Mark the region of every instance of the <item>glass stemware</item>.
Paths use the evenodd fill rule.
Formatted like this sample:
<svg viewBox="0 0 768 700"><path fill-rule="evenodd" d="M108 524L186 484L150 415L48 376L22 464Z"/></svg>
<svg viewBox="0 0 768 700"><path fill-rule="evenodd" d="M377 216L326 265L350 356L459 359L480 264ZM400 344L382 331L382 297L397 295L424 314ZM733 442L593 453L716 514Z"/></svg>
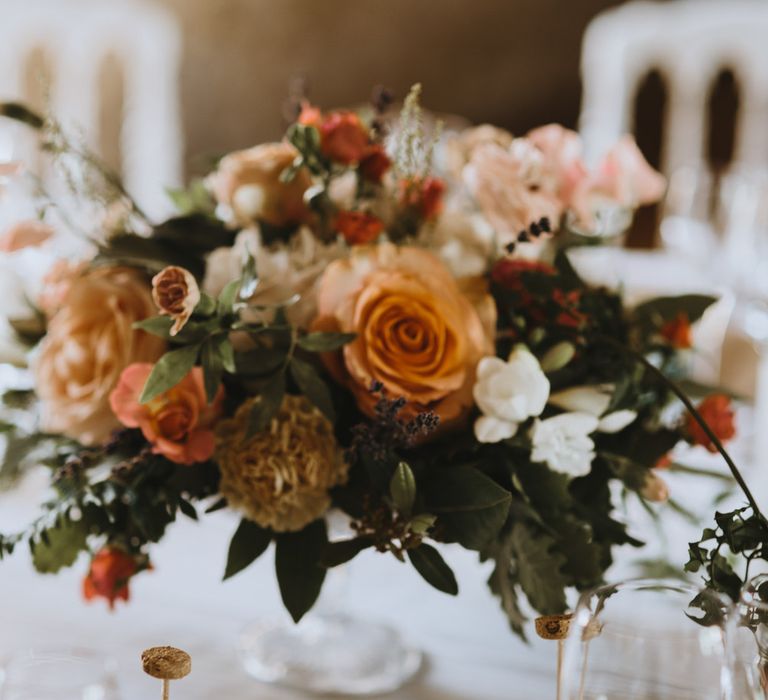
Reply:
<svg viewBox="0 0 768 700"><path fill-rule="evenodd" d="M695 587L680 581L644 579L605 586L583 596L574 615L565 645L562 670L562 700L730 700L734 699L726 638L727 625L732 607L713 593L700 591Z"/></svg>

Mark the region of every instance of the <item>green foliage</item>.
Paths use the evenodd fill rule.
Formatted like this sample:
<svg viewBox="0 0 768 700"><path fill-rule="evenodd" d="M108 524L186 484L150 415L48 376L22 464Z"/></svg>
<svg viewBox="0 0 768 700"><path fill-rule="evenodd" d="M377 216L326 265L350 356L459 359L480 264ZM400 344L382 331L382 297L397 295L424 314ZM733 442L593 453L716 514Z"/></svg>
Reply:
<svg viewBox="0 0 768 700"><path fill-rule="evenodd" d="M306 361L292 357L289 366L290 374L303 394L326 416L331 423L335 423L336 417L332 399L327 385L313 366Z"/></svg>
<svg viewBox="0 0 768 700"><path fill-rule="evenodd" d="M318 597L327 571L321 564L328 543L325 520L317 520L298 532L276 534L276 548L275 563L278 582L283 602L295 622L299 622L304 615L311 609Z"/></svg>
<svg viewBox="0 0 768 700"><path fill-rule="evenodd" d="M140 402L144 404L149 402L161 394L176 386L194 367L202 346L197 345L184 346L166 353L154 366L140 397Z"/></svg>
<svg viewBox="0 0 768 700"><path fill-rule="evenodd" d="M60 524L46 530L41 530L41 540L32 547L32 558L35 569L40 573L51 574L56 574L63 568L71 566L76 560L81 551L86 549L87 537L89 533L86 522L64 519Z"/></svg>
<svg viewBox="0 0 768 700"><path fill-rule="evenodd" d="M413 566L426 582L438 590L450 595L457 595L459 590L455 575L436 549L426 544L422 544L418 547L408 551L408 558Z"/></svg>
<svg viewBox="0 0 768 700"><path fill-rule="evenodd" d="M511 497L510 493L475 468L469 467L446 467L432 475L425 485L425 504L426 510L437 515L445 537L448 541L456 541L469 549L479 550L488 544L491 539L496 536L507 518L510 509Z"/></svg>
<svg viewBox="0 0 768 700"><path fill-rule="evenodd" d="M551 536L535 532L532 528L522 523L518 523L513 526L511 533L511 549L517 563L518 577L522 589L533 607L542 614L558 614L566 611L567 605L565 594L566 582L561 572L561 568L565 563L564 557L554 552L556 540Z"/></svg>
<svg viewBox="0 0 768 700"><path fill-rule="evenodd" d="M246 438L250 438L267 428L281 406L285 392L285 379L284 374L280 372L264 385L262 389L254 401L249 417L246 433Z"/></svg>
<svg viewBox="0 0 768 700"><path fill-rule="evenodd" d="M230 543L224 579L229 579L249 566L265 552L273 538L273 533L262 528L250 520L242 519Z"/></svg>
<svg viewBox="0 0 768 700"><path fill-rule="evenodd" d="M299 338L297 342L298 346L309 352L328 352L336 350L355 339L356 334L352 333L334 333L316 332L304 335Z"/></svg>
<svg viewBox="0 0 768 700"><path fill-rule="evenodd" d="M416 497L416 482L414 474L409 465L404 461L399 462L391 479L389 491L390 497L395 508L401 513L405 515L410 515L414 505Z"/></svg>
<svg viewBox="0 0 768 700"><path fill-rule="evenodd" d="M216 203L202 178L197 178L192 180L187 188L167 188L166 192L176 208L179 215L183 216L187 216L195 214L201 214L213 217L216 207Z"/></svg>

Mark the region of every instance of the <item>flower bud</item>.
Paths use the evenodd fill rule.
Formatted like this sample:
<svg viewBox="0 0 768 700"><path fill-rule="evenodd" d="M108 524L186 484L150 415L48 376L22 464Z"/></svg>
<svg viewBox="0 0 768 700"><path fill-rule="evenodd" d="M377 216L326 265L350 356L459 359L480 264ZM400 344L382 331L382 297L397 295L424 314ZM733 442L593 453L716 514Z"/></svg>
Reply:
<svg viewBox="0 0 768 700"><path fill-rule="evenodd" d="M646 477L645 483L640 491L640 495L645 499L652 502L662 503L667 501L669 497L669 488L665 481L651 471Z"/></svg>
<svg viewBox="0 0 768 700"><path fill-rule="evenodd" d="M152 279L152 296L162 315L169 315L175 322L170 332L171 336L177 335L190 318L195 308L200 301L201 295L198 285L193 275L183 267L169 266L164 269Z"/></svg>

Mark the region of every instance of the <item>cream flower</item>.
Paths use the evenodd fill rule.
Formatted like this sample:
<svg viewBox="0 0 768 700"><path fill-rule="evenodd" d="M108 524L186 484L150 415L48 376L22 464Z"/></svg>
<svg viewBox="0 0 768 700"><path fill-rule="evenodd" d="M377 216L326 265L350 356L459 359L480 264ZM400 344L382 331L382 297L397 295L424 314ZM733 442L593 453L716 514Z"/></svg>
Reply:
<svg viewBox="0 0 768 700"><path fill-rule="evenodd" d="M611 383L601 385L573 387L553 394L549 400L550 404L567 411L586 413L599 419L597 431L605 433L618 433L632 423L637 417L637 412L629 409L619 410L606 414L610 404L615 388Z"/></svg>
<svg viewBox="0 0 768 700"><path fill-rule="evenodd" d="M477 419L474 427L476 439L481 442L497 442L515 435L520 424L529 418L539 416L544 409L549 395L550 383L540 366L536 357L525 348L516 348L506 362L497 357L485 357L479 363L477 369L477 379L473 391L474 398L479 408L484 415Z"/></svg>
<svg viewBox="0 0 768 700"><path fill-rule="evenodd" d="M590 434L596 431L598 426L598 419L591 415L583 413L572 412L558 415L542 421L536 421L531 431L533 450L531 456L532 461L546 464L554 471L574 477L583 476L590 472L592 462L595 457L595 446Z"/></svg>
<svg viewBox="0 0 768 700"><path fill-rule="evenodd" d="M325 513L331 505L329 489L346 482L348 469L343 453L336 441L331 423L304 396L285 396L281 407L267 429L247 439L246 433L254 400L247 401L241 405L233 419L221 422L216 431L216 458L221 470L220 491L231 506L261 526L279 532L298 531Z"/></svg>
<svg viewBox="0 0 768 700"><path fill-rule="evenodd" d="M152 281L152 296L161 314L169 316L175 321L169 334L174 337L186 324L201 299L201 294L197 282L192 274L186 269L175 266L168 266L155 276Z"/></svg>
<svg viewBox="0 0 768 700"><path fill-rule="evenodd" d="M215 298L227 284L241 276L247 254L254 256L259 281L254 295L248 302L253 305L271 306L287 304L286 313L289 322L301 328L306 328L317 313L316 292L320 276L331 262L344 256L347 248L338 242L326 244L319 241L308 228L303 227L286 243L277 243L270 246L264 245L259 229L254 227L239 234L233 247L216 249L208 258L203 290Z"/></svg>

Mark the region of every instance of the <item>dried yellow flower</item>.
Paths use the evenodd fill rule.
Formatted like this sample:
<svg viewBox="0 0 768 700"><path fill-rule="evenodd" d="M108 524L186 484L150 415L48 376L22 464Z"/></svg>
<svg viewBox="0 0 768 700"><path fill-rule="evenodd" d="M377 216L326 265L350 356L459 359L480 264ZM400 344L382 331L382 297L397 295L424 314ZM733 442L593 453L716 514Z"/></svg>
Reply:
<svg viewBox="0 0 768 700"><path fill-rule="evenodd" d="M249 417L256 399L247 401L239 408L234 417L219 424L216 436L216 456L221 472L220 492L231 506L259 525L279 532L298 531L322 515L330 506L329 489L346 482L348 469L343 453L335 438L332 425L306 397L287 395L268 428L246 440Z"/></svg>

